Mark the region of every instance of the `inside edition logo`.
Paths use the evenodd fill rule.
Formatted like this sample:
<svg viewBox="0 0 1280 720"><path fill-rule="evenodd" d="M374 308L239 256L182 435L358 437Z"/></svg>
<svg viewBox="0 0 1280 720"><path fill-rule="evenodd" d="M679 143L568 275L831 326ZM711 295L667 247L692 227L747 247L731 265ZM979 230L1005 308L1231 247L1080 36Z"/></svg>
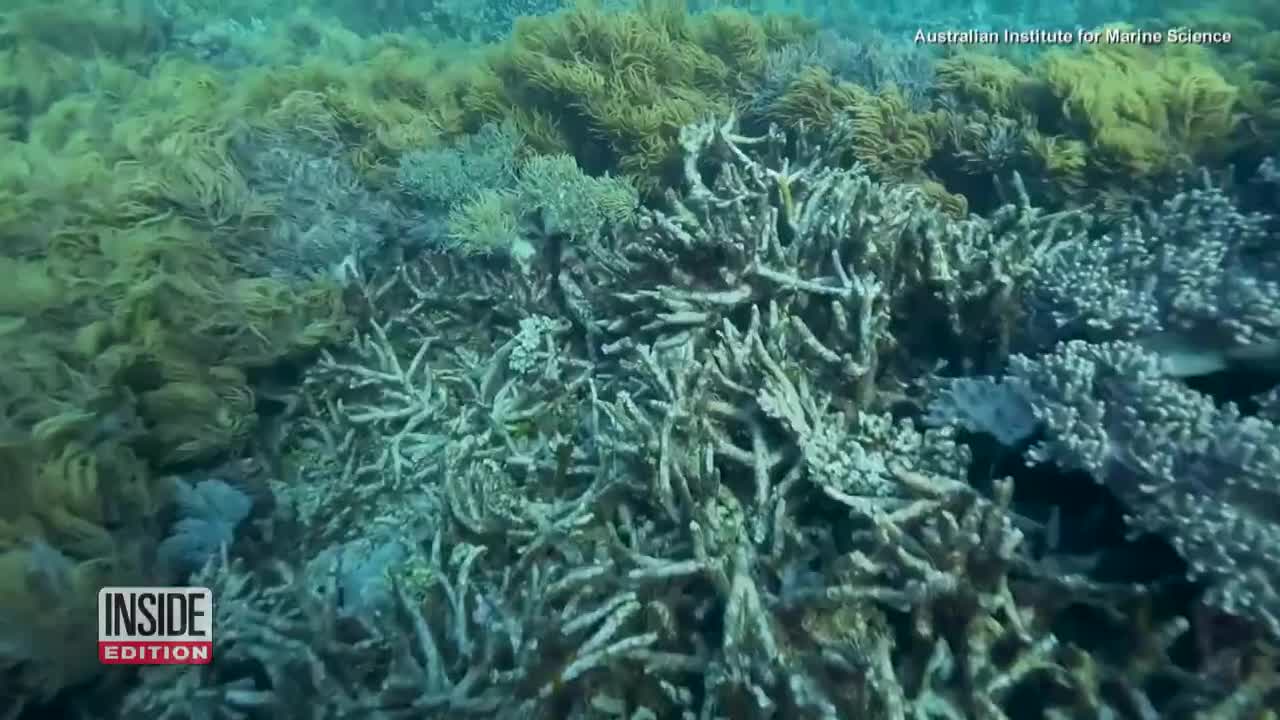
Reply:
<svg viewBox="0 0 1280 720"><path fill-rule="evenodd" d="M211 591L206 588L180 587L105 587L98 592L98 650L100 663L108 664L206 664L211 661L213 612Z"/></svg>

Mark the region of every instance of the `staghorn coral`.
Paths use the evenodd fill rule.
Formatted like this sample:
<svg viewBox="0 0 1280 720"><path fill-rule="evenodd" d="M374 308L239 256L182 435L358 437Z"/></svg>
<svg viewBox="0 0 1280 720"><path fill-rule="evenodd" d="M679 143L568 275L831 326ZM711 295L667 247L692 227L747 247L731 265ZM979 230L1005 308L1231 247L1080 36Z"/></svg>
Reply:
<svg viewBox="0 0 1280 720"><path fill-rule="evenodd" d="M1015 509L1013 481L971 481L973 455L949 428L922 429L899 409L901 383L834 381L840 352L922 308L990 307L991 296L935 293L944 267L949 287L964 288L969 273L1006 274L1013 297L1025 286L1024 259L1080 221L1011 207L998 225L948 219L911 190L896 192L859 174L780 156L780 136L740 137L731 124L707 123L684 132L689 175L664 212L647 211L632 235L606 233L537 259L521 274L455 256L423 258L384 278L356 278L370 318L351 347L327 354L309 375L292 452L300 472L277 490L302 521L285 554L294 568L254 575L234 565L206 569L225 604L223 668L150 669L124 704L129 717L459 717L921 717L1190 718L1203 709L1257 708L1270 691L1265 670L1237 683L1199 679L1173 661L1171 648L1189 629L1186 617L1153 612L1149 622L1131 619L1155 589L1051 572L1027 546L1031 527ZM1096 607L1133 653L1117 659L1087 646L1062 618L1080 604ZM895 362L899 339L868 344L867 357L903 381L929 369ZM888 321L851 312L871 297Z"/></svg>
<svg viewBox="0 0 1280 720"><path fill-rule="evenodd" d="M554 423L570 373L582 372L576 361L561 366L558 341L567 327L524 327L515 319L536 308L550 309L545 288L519 284L528 278L501 272L479 277L469 275L459 288L456 271L443 270L429 275L403 270L368 299L375 313L365 334L357 337L342 355L325 353L306 381L305 437L291 453L298 477L276 492L321 539L343 538L383 523L394 529L417 528L416 536L433 532L443 506L436 486L444 474L444 450L450 441L465 437L500 437L505 447L523 447L537 440L535 429ZM473 312L481 304L500 311L489 323L506 327L501 343L474 336ZM404 308L385 318L378 310L397 297ZM499 367L486 367L480 358L492 357Z"/></svg>
<svg viewBox="0 0 1280 720"><path fill-rule="evenodd" d="M782 143L781 136L749 139L736 134L731 124L690 126L681 137L689 157L686 169L687 195L671 198L671 211L643 217L639 234L616 242L618 277L643 278L654 286L639 291L621 286L610 298L598 297L596 314L609 313L609 319L598 323L600 333L611 338L607 351L641 341L668 347L716 330L725 319L776 300L797 336L796 342L820 360L831 380L859 387L856 397L870 398L876 385L890 386L913 372L898 362L920 362L942 332L952 339L953 362L982 364L996 359L984 353L1006 346L1017 312L1011 305L1042 251L1083 228L1085 218L1070 214L1043 216L1025 205L1005 207L990 220L955 220L942 213L916 188L877 184L860 171L786 163L775 166L748 156L741 147ZM698 157L726 157L730 165L708 186L698 170ZM927 327L928 343L914 334ZM586 277L583 285L598 285L602 280Z"/></svg>
<svg viewBox="0 0 1280 720"><path fill-rule="evenodd" d="M153 671L125 705L137 717L229 716L270 711L292 717L319 717L353 707L388 717L411 711L433 717L475 711L502 717L570 708L571 717L607 706L665 715L688 706L702 692L698 678L708 667L706 712L735 706L754 714L789 708L806 716L828 716L834 707L877 708L903 695L876 600L891 606L951 602L954 583L927 570L962 528L986 527L973 549L1016 546L1017 533L988 513L1000 512L957 484L944 491L895 467L882 480L897 491L850 506L870 514L880 503L899 512L858 536L869 557L853 551L837 586L824 590L805 577L802 548L789 549L810 531L793 530L782 505L752 522L731 487L689 486L699 502L680 504L679 515L693 518L690 525L642 522L648 493L628 486L650 474L627 472L629 465L649 462L634 449L649 415L622 396L599 407L598 438L620 453L614 462L586 446L571 446L568 464L554 462L545 436L500 466L495 460L493 437L466 432L449 445L442 488L448 513L427 543L421 600L398 595L396 610L371 624L344 616L332 590L317 595L293 582L259 591L241 572L210 568L226 609L219 626L247 628L215 653L277 668L308 667L331 676L345 689L318 703L291 703L300 674L275 671L251 694L243 679L212 676L200 669ZM902 545L897 533L918 534L924 542L920 580L876 575L873 567L888 567ZM327 616L368 638L360 643L368 676L338 671L348 645L322 633ZM865 652L879 661L870 688L856 691L814 682L791 666L848 677L866 663ZM944 463L955 455L941 436L927 440L873 421L867 443L890 442L941 443L933 457ZM668 372L704 372L693 366L662 368L656 358L628 384L636 399ZM705 645L689 619L710 611L722 616L727 635L719 644ZM724 382L740 383L768 368L736 351L743 363ZM672 586L709 587L718 601L701 610L697 594L671 593ZM738 454L728 467L782 456ZM405 655L385 645L395 638L412 641ZM620 491L631 509L606 510ZM758 329L730 344L761 342ZM412 632L375 630L385 620ZM781 503L790 490L764 495L770 503ZM795 491L804 470L788 471ZM516 503L522 485L536 496ZM997 571L992 603L1001 603ZM475 539L457 543L458 530ZM805 422L829 422L821 413ZM746 414L726 423L752 422Z"/></svg>
<svg viewBox="0 0 1280 720"><path fill-rule="evenodd" d="M730 13L688 18L659 2L612 16L588 9L526 26L520 72L470 66L410 35L362 39L312 16L192 40L230 75L185 60L134 55L168 34L131 33L123 53L87 11L77 27L107 52L87 59L61 35L5 29L0 86L0 344L0 453L8 470L0 561L4 697L36 701L101 678L80 651L90 587L107 582L161 583L152 559L169 498L156 470L238 454L259 438L260 380L273 368L345 335L351 344L322 353L294 410L305 420L275 489L301 526L273 547L304 573L250 576L246 567L210 567L229 635L217 667L148 672L121 714L134 717L354 716L686 717L1239 717L1275 706L1274 656L1202 652L1206 668L1185 669L1194 618L1144 616L1159 586L1123 587L1052 571L1053 533L1020 516L1009 481L993 481L947 429L919 430L910 418L912 382L942 359L958 371L998 366L1022 324L1022 295L1055 245L1082 259L1084 217L1032 211L1023 192L1058 203L1094 198L1114 210L1192 159L1154 155L1148 131L1212 160L1240 136L1255 148L1272 120L1261 32L1256 67L1215 68L1228 83L1190 81L1166 122L1121 93L1090 100L1069 62L1048 81L1049 59L1022 75L1028 86L932 116L910 88L851 92L858 113L829 112L844 164L861 159L877 177L825 168L820 152L791 156L778 134L752 138L709 124L679 135L684 122L748 99L769 52L804 35L797 24ZM385 194L406 150L427 154L497 118L512 119L535 149L574 152L535 160L544 171L545 215L492 204L504 247L517 232L544 241L515 274L502 258L397 255L393 278L345 256L354 246L395 250L406 228ZM1243 300L1251 346L1269 338L1270 297L1231 253L1187 256L1225 271L1160 287L1172 320L1217 331L1206 296ZM1025 177L1001 187L1015 204L987 221L967 220L941 165L953 159L967 176ZM619 202L591 203L585 193L627 167L652 192L638 227L607 227L633 214L634 194L617 185ZM1109 658L1066 626L1080 604L1102 612L1130 655ZM1270 607L1265 587L1208 575L1233 613ZM305 278L336 265L363 323L349 334L338 288ZM277 150L255 168L237 143L266 136ZM1184 206L1161 222L1218 232ZM1145 250L1181 231L1144 225ZM801 111L841 98L832 80ZM1247 114L1226 136L1215 129L1236 106ZM1151 528L1175 536L1179 521L1158 517ZM410 216L432 242L446 231ZM871 85L896 75L867 66ZM1250 421L1227 426L1266 439ZM1183 552L1215 557L1196 539Z"/></svg>

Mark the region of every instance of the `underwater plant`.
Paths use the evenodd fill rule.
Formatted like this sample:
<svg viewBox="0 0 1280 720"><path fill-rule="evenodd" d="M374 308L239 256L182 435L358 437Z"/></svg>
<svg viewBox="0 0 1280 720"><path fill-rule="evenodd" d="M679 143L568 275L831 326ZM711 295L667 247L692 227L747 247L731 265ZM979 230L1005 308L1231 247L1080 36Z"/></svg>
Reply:
<svg viewBox="0 0 1280 720"><path fill-rule="evenodd" d="M983 51L960 51L939 62L937 90L953 105L953 126L978 128L1002 121L1014 127L1015 152L1007 153L1003 171L1021 170L1040 199L1053 204L1093 204L1101 215L1123 217L1138 197L1156 191L1201 165L1219 163L1247 151L1249 119L1241 102L1242 89L1209 49L1177 44L1145 45L1116 42L1101 42L1081 48L1054 48L1022 62ZM954 134L950 155L964 160L983 153L983 134Z"/></svg>
<svg viewBox="0 0 1280 720"><path fill-rule="evenodd" d="M678 128L703 116L729 111L761 75L768 51L808 36L813 25L799 18L767 16L760 18L732 9L691 16L679 0L646 0L633 9L610 12L587 2L549 16L519 19L509 40L491 54L487 70L493 77L463 88L462 107L495 120L510 119L535 150L546 153L568 152L588 174L614 172L647 194L670 183L676 169Z"/></svg>

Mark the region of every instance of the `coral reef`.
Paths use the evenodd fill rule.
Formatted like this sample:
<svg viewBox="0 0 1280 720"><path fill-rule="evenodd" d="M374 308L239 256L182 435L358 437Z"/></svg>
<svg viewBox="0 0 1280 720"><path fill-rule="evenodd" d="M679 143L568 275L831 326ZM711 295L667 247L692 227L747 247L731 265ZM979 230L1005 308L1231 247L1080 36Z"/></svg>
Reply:
<svg viewBox="0 0 1280 720"><path fill-rule="evenodd" d="M1226 613L1256 621L1272 638L1280 638L1280 593L1273 584L1280 574L1266 548L1276 545L1278 528L1270 509L1276 507L1274 479L1280 471L1280 427L1259 418L1243 416L1235 406L1216 407L1211 398L1190 390L1165 374L1159 357L1131 343L1090 344L1074 340L1039 358L1014 357L1004 388L990 390L991 397L1010 392L1017 396L1003 402L1023 402L1046 428L1046 437L1029 450L1029 460L1086 472L1108 486L1132 512L1133 528L1167 536L1188 563L1192 575L1214 582L1204 601Z"/></svg>
<svg viewBox="0 0 1280 720"><path fill-rule="evenodd" d="M1001 364L1045 248L1081 241L1088 218L1012 205L991 220L950 218L914 188L876 184L863 171L825 167L818 154L789 155L784 135L743 136L732 122L708 122L681 131L684 179L662 210L644 210L634 224L584 236L516 274L501 265L437 256L360 283L370 325L347 350L326 354L308 377L288 455L293 470L276 495L299 519L281 569L252 571L241 563L213 563L203 579L220 591L228 673L200 667L147 670L124 704L130 717L530 716L539 717L1143 717L1249 717L1275 697L1274 660L1258 649L1238 666L1239 678L1197 675L1178 655L1192 625L1187 615L1157 606L1158 587L1053 571L1049 558L1033 550L1049 533L1018 512L1012 478L972 482L973 453L939 411L930 430L895 411L938 360L960 370ZM1065 619L1085 607L1128 649L1108 654ZM924 336L965 341L943 356L927 354ZM1216 644L1204 651L1217 660L1240 645ZM1052 417L1035 413L1013 439Z"/></svg>
<svg viewBox="0 0 1280 720"><path fill-rule="evenodd" d="M1276 321L1280 298L1274 254L1265 240L1272 218L1240 212L1231 198L1204 180L1205 186L1184 192L1115 234L1096 241L1077 238L1061 244L1038 266L1027 297L1033 316L1052 325L1029 336L1068 338L1045 355L1013 357L1003 383L963 378L949 381L935 405L932 420L992 435L1015 447L1043 428L1044 436L1026 453L1030 462L1083 471L1109 488L1130 511L1133 528L1167 537L1187 563L1192 576L1210 581L1207 604L1260 625L1271 638L1280 638L1280 599L1273 584L1280 575L1256 549L1271 546L1277 526L1270 514L1280 462L1274 451L1280 429L1267 419L1267 396L1260 398L1261 415L1245 415L1235 403L1216 404L1212 397L1187 386L1181 378L1221 372L1236 364L1278 358Z"/></svg>
<svg viewBox="0 0 1280 720"><path fill-rule="evenodd" d="M466 255L511 255L524 264L547 245L550 239L561 235L571 240L592 237L602 229L630 221L640 201L636 189L623 178L587 176L569 154L541 155L526 152L513 125L488 125L451 148L406 154L396 175L401 191L429 210L449 210L444 242L438 243L446 251Z"/></svg>
<svg viewBox="0 0 1280 720"><path fill-rule="evenodd" d="M1240 41L1224 46L1106 42L1058 48L931 48L903 40L902 25L1046 23L1027 5L929 0L856 8L800 0L508 2L310 0L290 8L248 0L14 0L0 8L0 717L16 720L338 718L733 718L1269 720L1280 706L1280 577L1276 479L1280 474L1280 227L1275 2L1231 2L1210 10L1083 2L1050 10L1059 21L1118 30L1155 22L1232 30ZM195 584L215 592L215 662L182 667L100 667L93 656L94 597L101 586Z"/></svg>
<svg viewBox="0 0 1280 720"><path fill-rule="evenodd" d="M1036 267L1035 293L1032 300L1040 326L1029 334L1038 338L1135 339L1162 356L1166 372L1181 376L1207 374L1246 357L1273 355L1280 340L1280 256L1268 238L1275 219L1259 213L1245 213L1205 175L1198 184L1099 240L1078 238L1055 247Z"/></svg>

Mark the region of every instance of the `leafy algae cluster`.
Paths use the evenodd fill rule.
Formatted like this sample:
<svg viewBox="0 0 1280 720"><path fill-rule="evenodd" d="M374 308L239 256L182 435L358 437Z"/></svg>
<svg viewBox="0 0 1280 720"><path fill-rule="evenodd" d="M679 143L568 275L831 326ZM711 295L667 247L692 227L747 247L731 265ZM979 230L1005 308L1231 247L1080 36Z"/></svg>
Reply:
<svg viewBox="0 0 1280 720"><path fill-rule="evenodd" d="M558 15L523 19L516 24L511 37L489 60L490 78L465 90L463 104L491 118L511 117L534 146L545 152L570 152L588 171L612 170L648 190L671 178L678 161L676 139L680 127L709 115L727 113L746 97L747 88L762 74L768 52L803 38L815 28L799 18L777 17L756 18L742 11L726 10L690 17L681 1L647 0L631 11L609 13L585 3Z"/></svg>
<svg viewBox="0 0 1280 720"><path fill-rule="evenodd" d="M63 4L25 7L7 13L2 26L5 136L0 141L0 331L0 453L4 458L0 601L6 627L22 628L4 662L17 696L47 697L99 671L88 658L95 588L104 584L169 582L152 560L168 492L164 472L242 452L255 428L256 407L249 376L338 338L347 320L338 287L323 280L294 284L242 272L232 260L231 245L247 242L267 225L272 202L251 192L229 155L233 114L220 104L211 74L177 61L158 62L150 51L163 33L148 16Z"/></svg>
<svg viewBox="0 0 1280 720"><path fill-rule="evenodd" d="M963 53L942 61L938 68L938 89L955 97L967 111L978 115L986 125L1004 118L1015 120L1023 140L1020 154L1025 164L1047 180L1055 195L1081 202L1097 194L1116 196L1150 191L1198 166L1222 162L1243 152L1260 148L1241 127L1241 89L1229 81L1218 61L1204 48L1172 45L1099 44L1082 51L1057 50L1046 53L1024 68L996 56ZM981 131L959 132L956 145L971 148L982 143Z"/></svg>
<svg viewBox="0 0 1280 720"><path fill-rule="evenodd" d="M797 128L801 123L843 163L862 163L878 176L917 182L952 207L964 201L979 208L992 208L992 175L1007 182L1009 172L1019 171L1039 202L1055 205L1090 205L1103 214L1123 214L1139 197L1159 190L1200 165L1236 162L1255 165L1265 153L1276 105L1265 68L1267 34L1259 29L1241 46L1214 47L1105 43L1027 53L1000 47L992 49L949 48L936 54L927 79L931 103L919 108L906 101L911 85L922 79L905 72L901 61L892 82L874 88L840 76L830 59L830 48L811 48L807 62L792 60L776 64L783 81L758 110L760 116ZM947 198L933 183L960 197ZM1006 191L994 204L1011 199Z"/></svg>

